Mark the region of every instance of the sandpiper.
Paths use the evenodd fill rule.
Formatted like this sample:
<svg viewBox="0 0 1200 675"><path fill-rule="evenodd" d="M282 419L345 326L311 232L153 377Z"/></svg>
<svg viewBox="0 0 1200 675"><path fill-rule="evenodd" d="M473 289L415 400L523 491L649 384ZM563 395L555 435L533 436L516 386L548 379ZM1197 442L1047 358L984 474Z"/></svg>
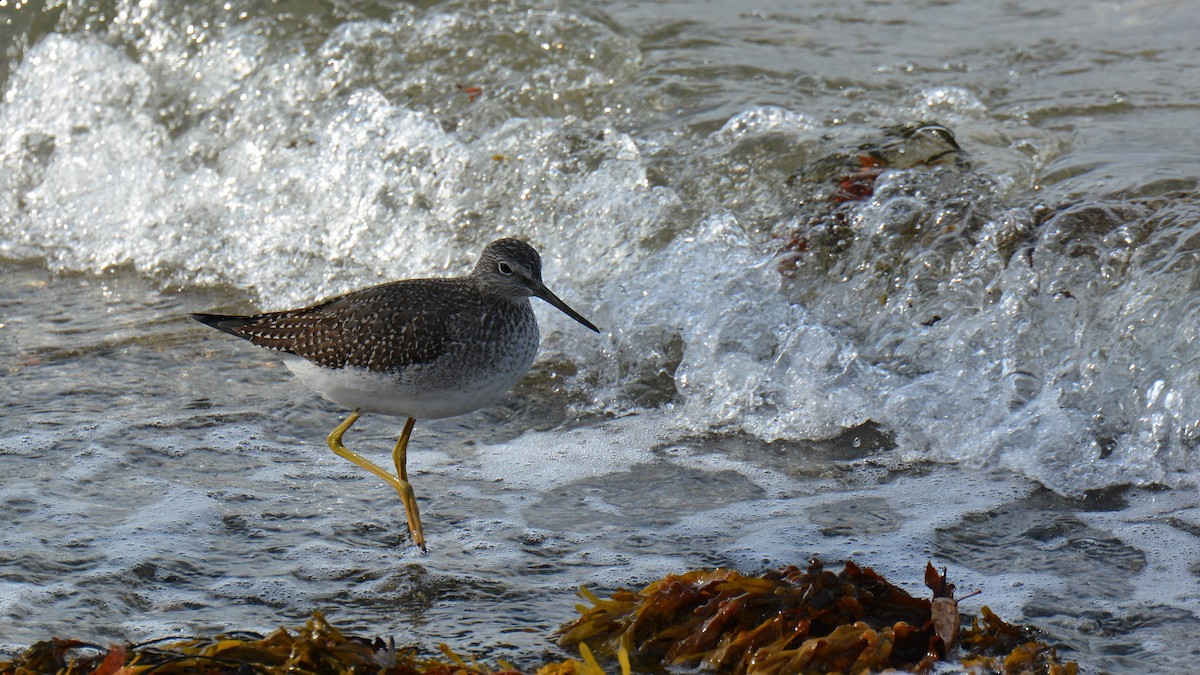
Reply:
<svg viewBox="0 0 1200 675"><path fill-rule="evenodd" d="M406 473L406 448L416 419L436 419L469 413L496 402L531 368L539 343L538 326L528 298L538 296L594 332L600 330L547 289L541 278L541 257L529 244L507 237L487 245L472 272L464 277L411 279L377 285L299 309L244 316L195 313L191 316L202 323L280 353L287 367L310 388L353 411L326 439L333 452L381 478L396 489L405 507L410 537L424 551L426 546L415 496ZM408 418L393 451L396 476L343 445L342 436L364 412Z"/></svg>

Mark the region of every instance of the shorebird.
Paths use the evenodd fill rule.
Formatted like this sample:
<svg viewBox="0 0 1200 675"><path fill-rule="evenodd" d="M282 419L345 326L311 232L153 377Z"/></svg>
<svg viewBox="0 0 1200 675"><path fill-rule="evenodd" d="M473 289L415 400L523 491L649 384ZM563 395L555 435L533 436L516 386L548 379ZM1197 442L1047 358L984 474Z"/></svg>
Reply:
<svg viewBox="0 0 1200 675"><path fill-rule="evenodd" d="M304 308L245 316L196 313L194 319L254 344L280 352L286 366L308 387L353 412L327 436L327 443L333 452L379 477L397 490L404 504L411 540L423 550L427 550L416 498L406 470L407 445L416 420L445 418L471 412L496 402L531 368L539 345L539 329L528 297L539 297L594 332L600 330L550 291L542 281L541 257L529 244L508 237L488 244L471 273L463 277L411 279L382 284L345 294ZM395 475L344 446L342 437L364 412L407 418L393 452Z"/></svg>

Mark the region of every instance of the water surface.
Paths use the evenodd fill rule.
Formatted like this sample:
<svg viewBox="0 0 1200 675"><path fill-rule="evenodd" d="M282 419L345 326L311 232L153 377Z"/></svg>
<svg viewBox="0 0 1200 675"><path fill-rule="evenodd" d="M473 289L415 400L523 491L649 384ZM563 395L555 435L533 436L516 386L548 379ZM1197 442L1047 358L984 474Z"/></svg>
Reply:
<svg viewBox="0 0 1200 675"><path fill-rule="evenodd" d="M1010 619L1038 624L1089 672L1178 671L1195 663L1200 593L1200 383L1196 102L1198 9L1183 1L954 3L460 2L409 3L36 3L0 9L0 340L2 359L0 610L6 651L56 634L104 642L297 624L318 608L344 629L533 663L572 612L579 583L604 592L694 567L728 565L749 573L818 556L866 563L917 592L925 560L946 566L957 587ZM547 285L604 330L598 337L539 302L545 341L534 371L498 405L463 417L418 423L409 460L431 550L424 556L406 543L402 508L389 487L329 453L323 439L345 413L302 388L273 356L191 322L186 313L284 308L389 279L465 273L488 240L524 236L543 252ZM346 437L349 447L383 457L400 420L367 416ZM947 152L943 126L964 152Z"/></svg>

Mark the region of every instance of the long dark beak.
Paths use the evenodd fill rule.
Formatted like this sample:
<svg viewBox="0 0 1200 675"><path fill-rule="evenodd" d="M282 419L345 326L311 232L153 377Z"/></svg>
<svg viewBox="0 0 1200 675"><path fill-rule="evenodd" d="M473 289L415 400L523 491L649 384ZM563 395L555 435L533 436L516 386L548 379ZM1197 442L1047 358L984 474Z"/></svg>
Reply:
<svg viewBox="0 0 1200 675"><path fill-rule="evenodd" d="M599 333L600 331L596 326L570 307L542 284L539 284L534 293L538 297L544 300L581 324L595 332Z"/></svg>

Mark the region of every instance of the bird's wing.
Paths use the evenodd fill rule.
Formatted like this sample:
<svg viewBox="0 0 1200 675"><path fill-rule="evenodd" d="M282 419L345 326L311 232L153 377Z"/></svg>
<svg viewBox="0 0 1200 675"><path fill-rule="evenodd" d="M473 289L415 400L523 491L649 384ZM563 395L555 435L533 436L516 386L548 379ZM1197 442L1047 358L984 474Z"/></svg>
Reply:
<svg viewBox="0 0 1200 675"><path fill-rule="evenodd" d="M360 290L305 308L243 317L201 314L193 316L202 322L266 348L287 352L331 368L360 367L379 372L401 369L406 366L434 361L453 345L454 340L449 319L461 308L461 298L454 287L439 289L438 302L432 303L419 286L405 280Z"/></svg>

